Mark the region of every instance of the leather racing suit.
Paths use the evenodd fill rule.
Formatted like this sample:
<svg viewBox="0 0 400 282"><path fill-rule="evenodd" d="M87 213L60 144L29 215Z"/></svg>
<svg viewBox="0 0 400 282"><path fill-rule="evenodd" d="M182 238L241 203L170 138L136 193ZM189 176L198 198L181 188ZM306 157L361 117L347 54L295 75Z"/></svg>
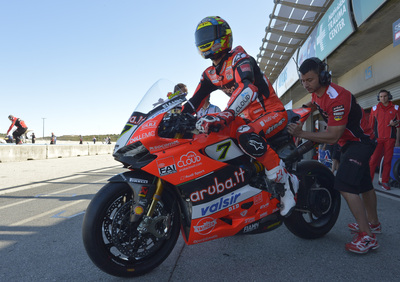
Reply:
<svg viewBox="0 0 400 282"><path fill-rule="evenodd" d="M248 139L255 137L255 134L260 136L264 139L269 139L286 127L287 121L287 114L282 103L276 94L272 86L266 77L261 71L254 59L246 53L242 47L238 46L225 55L221 62L216 66L211 66L204 71L193 96L185 106L183 112L193 113L199 110L203 105L210 93L216 90L221 90L230 97L226 108L234 111L236 117L240 114L249 121L246 126L239 127L237 136L239 143L243 151L250 155L263 164L268 171L280 164L280 160L277 154L272 150L260 149L260 145L255 148L249 148ZM243 137L244 134L253 136ZM262 139L264 147L266 142ZM249 87L251 91L246 91Z"/></svg>
<svg viewBox="0 0 400 282"><path fill-rule="evenodd" d="M282 135L282 130L286 127L288 118L283 105L266 76L262 73L255 60L245 52L242 47L238 46L224 55L220 63L216 66L211 66L205 70L192 98L184 105L183 113L196 113L203 105L210 93L216 90L221 90L230 97L225 111L233 112L236 117L240 115L247 119L247 124L239 127L237 131L237 138L239 145L244 152L263 164L266 169L266 174L269 179L278 183L283 183L285 187L285 195L281 200L281 214L286 217L295 205L294 197L298 188L298 181L297 177L288 173L278 155L271 147L275 149L279 146L288 142L288 136Z"/></svg>

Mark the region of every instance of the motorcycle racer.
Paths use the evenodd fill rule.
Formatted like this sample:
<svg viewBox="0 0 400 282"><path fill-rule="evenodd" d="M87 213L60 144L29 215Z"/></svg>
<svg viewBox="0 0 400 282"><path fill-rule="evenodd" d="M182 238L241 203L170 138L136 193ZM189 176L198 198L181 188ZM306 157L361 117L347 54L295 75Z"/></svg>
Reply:
<svg viewBox="0 0 400 282"><path fill-rule="evenodd" d="M183 113L194 113L199 110L212 92L219 89L230 97L226 109L215 115L207 115L199 119L196 126L200 132L207 133L220 129L240 115L248 121L246 125L240 126L237 131L237 138L240 147L244 152L264 165L267 177L275 182L284 184L285 193L281 200L281 216L288 216L296 204L294 197L298 190L299 182L296 176L291 174L285 169L284 164L276 152L285 147L291 148L293 144L285 129L288 118L283 105L266 76L261 71L254 58L247 54L241 46L232 49L232 32L227 22L218 16L205 17L198 25L195 34L195 44L203 58L212 60L213 64L204 71L193 96L184 106Z"/></svg>

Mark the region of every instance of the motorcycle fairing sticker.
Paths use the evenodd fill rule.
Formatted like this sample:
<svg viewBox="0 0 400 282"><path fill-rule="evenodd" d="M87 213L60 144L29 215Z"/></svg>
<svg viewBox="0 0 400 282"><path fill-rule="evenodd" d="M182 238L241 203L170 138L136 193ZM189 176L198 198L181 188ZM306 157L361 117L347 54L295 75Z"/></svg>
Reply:
<svg viewBox="0 0 400 282"><path fill-rule="evenodd" d="M195 206L193 206L192 211L192 219L195 219L211 215L229 207L233 205L248 199L256 195L261 192L259 189L247 185L239 189L235 190L230 193L216 199L212 201Z"/></svg>
<svg viewBox="0 0 400 282"><path fill-rule="evenodd" d="M224 168L213 173L211 177L207 175L184 184L180 185L180 189L185 197L190 199L193 205L198 205L216 199L237 189L247 184L248 182L248 174L243 168L229 166Z"/></svg>
<svg viewBox="0 0 400 282"><path fill-rule="evenodd" d="M223 161L225 162L234 159L243 155L243 153L239 147L237 146L233 140L229 138L229 139L224 140L214 144L210 145L205 148L205 152L207 156L215 160Z"/></svg>
<svg viewBox="0 0 400 282"><path fill-rule="evenodd" d="M186 101L185 95L181 95L176 97L158 106L152 110L148 113L148 119L154 118L154 117L158 115L166 112L180 105L184 102Z"/></svg>
<svg viewBox="0 0 400 282"><path fill-rule="evenodd" d="M177 171L176 164L173 156L170 156L168 157L156 160L157 164L157 167L159 171L160 176L168 175L169 174L176 173Z"/></svg>

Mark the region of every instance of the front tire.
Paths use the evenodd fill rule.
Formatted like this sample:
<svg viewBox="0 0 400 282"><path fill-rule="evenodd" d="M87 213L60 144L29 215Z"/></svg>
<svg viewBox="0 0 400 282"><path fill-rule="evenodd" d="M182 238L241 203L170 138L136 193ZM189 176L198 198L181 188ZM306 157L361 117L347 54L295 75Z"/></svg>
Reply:
<svg viewBox="0 0 400 282"><path fill-rule="evenodd" d="M177 203L174 203L174 198L164 190L161 201L157 204L153 218L158 216L163 217L167 216L169 220L163 220L156 224L157 231L161 234L165 233L164 237L157 237L150 233L139 232L137 228L140 222L129 223L129 216L131 212L131 208L134 203L132 189L125 183L108 183L97 193L90 203L86 211L83 223L82 233L84 246L89 256L95 265L105 272L114 276L127 277L134 277L147 273L159 265L166 259L173 249L179 236L180 228L179 208Z"/></svg>
<svg viewBox="0 0 400 282"><path fill-rule="evenodd" d="M321 237L328 233L332 228L336 222L340 211L341 201L340 191L334 190L334 175L327 167L315 161L304 161L298 164L298 168L296 174L300 181L300 186L295 210L284 222L287 228L294 234L299 237L306 239L313 239Z"/></svg>

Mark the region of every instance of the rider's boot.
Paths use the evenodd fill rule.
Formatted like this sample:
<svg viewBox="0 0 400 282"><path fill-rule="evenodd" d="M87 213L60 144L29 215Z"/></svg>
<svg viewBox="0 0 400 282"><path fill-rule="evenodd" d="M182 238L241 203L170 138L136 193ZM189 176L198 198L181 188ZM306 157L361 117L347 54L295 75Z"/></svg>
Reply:
<svg viewBox="0 0 400 282"><path fill-rule="evenodd" d="M286 170L282 161L280 161L280 164L274 168L270 170L266 170L266 174L269 180L271 180L275 182L284 184L285 192L283 196L281 196L281 201L280 212L282 216L289 216L293 210L296 204L295 197L299 187L299 181L296 175L291 174Z"/></svg>

